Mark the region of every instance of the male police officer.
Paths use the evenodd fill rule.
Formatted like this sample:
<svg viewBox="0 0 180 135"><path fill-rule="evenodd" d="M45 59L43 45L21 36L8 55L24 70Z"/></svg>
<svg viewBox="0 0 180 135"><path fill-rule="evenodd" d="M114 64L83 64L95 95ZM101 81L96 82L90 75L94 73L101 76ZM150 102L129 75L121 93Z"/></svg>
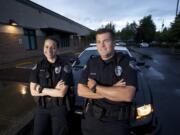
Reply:
<svg viewBox="0 0 180 135"><path fill-rule="evenodd" d="M31 95L37 98L37 111L35 116L34 125L34 135L44 135L50 133L48 134L55 135L66 135L68 131L66 115L67 115L66 108L64 101L64 96L65 96L68 89L68 85L70 84L71 80L71 70L69 66L58 56L57 57L58 46L58 42L56 38L57 37L52 36L45 38L44 47L44 57L33 69L30 79L30 85Z"/></svg>
<svg viewBox="0 0 180 135"><path fill-rule="evenodd" d="M133 98L136 89L137 81L137 75L135 70L131 67L129 63L131 61L129 57L120 53L115 53L114 48L115 45L114 40L114 34L112 30L106 29L99 29L96 34L96 39L97 49L100 55L100 56L95 58L91 58L88 62L82 73L78 86L78 95L89 99L85 109L85 117L82 121L82 131L84 135L130 135L130 129L129 124L130 118L131 102Z"/></svg>

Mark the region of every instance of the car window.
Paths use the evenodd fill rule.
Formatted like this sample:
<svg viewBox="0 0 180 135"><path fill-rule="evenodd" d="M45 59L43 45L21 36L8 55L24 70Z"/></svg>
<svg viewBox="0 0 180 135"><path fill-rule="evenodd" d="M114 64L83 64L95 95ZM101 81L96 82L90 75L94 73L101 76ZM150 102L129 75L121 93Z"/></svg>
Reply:
<svg viewBox="0 0 180 135"><path fill-rule="evenodd" d="M81 54L79 57L80 64L79 62L79 64L75 64L75 66L84 66L87 62L90 57L94 57L99 55L97 51L98 50L86 50L82 53Z"/></svg>
<svg viewBox="0 0 180 135"><path fill-rule="evenodd" d="M90 57L95 57L99 55L100 54L96 51L98 50L85 50L84 52L80 54L79 58L79 62L81 62L77 64L76 62L74 66L83 67L87 62ZM120 52L124 54L128 54L129 55L127 51L125 50L116 50L116 52Z"/></svg>

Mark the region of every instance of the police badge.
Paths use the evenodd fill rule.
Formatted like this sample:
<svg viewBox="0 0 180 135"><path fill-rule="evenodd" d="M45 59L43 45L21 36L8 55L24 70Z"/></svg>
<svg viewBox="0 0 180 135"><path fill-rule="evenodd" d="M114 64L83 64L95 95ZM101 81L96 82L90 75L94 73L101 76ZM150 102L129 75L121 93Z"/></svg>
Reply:
<svg viewBox="0 0 180 135"><path fill-rule="evenodd" d="M61 70L61 66L57 67L55 67L55 73L58 74L59 74Z"/></svg>
<svg viewBox="0 0 180 135"><path fill-rule="evenodd" d="M116 66L115 68L115 72L116 76L119 76L117 77L121 76L122 72L122 67L120 66Z"/></svg>

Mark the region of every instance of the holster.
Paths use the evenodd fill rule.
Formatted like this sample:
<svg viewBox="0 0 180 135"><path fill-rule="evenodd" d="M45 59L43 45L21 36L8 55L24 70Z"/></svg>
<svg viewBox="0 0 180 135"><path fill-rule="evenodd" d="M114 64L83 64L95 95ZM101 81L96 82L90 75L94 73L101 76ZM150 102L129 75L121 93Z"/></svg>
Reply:
<svg viewBox="0 0 180 135"><path fill-rule="evenodd" d="M100 119L104 116L105 112L105 109L97 105L93 104L94 105L90 105L90 109L92 109L92 115L95 117L93 118Z"/></svg>
<svg viewBox="0 0 180 135"><path fill-rule="evenodd" d="M37 105L44 108L46 107L45 98L43 97L37 97L38 101L37 99Z"/></svg>
<svg viewBox="0 0 180 135"><path fill-rule="evenodd" d="M133 104L131 105L130 114L130 121L135 121L136 119L137 113L135 104Z"/></svg>

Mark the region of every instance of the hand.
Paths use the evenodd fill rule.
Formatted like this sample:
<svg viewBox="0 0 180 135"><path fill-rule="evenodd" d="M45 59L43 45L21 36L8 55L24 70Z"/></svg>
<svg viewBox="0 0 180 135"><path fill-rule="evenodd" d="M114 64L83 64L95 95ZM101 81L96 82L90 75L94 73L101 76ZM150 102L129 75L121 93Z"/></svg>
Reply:
<svg viewBox="0 0 180 135"><path fill-rule="evenodd" d="M36 92L40 93L41 88L42 89L40 85L37 85L35 89L36 91Z"/></svg>
<svg viewBox="0 0 180 135"><path fill-rule="evenodd" d="M90 78L88 78L88 81L87 86L90 88L88 89L92 89L97 83L96 81Z"/></svg>
<svg viewBox="0 0 180 135"><path fill-rule="evenodd" d="M120 86L125 87L126 85L126 81L125 83L124 79L119 80L121 81L116 82L113 86Z"/></svg>
<svg viewBox="0 0 180 135"><path fill-rule="evenodd" d="M65 86L65 82L62 80L60 80L57 84L55 88L59 89Z"/></svg>
<svg viewBox="0 0 180 135"><path fill-rule="evenodd" d="M61 80L57 83L56 87L55 87L56 91L58 91L58 93L60 93L58 94L60 97L64 97L68 89L68 87L63 80ZM60 95L59 94L60 94Z"/></svg>

